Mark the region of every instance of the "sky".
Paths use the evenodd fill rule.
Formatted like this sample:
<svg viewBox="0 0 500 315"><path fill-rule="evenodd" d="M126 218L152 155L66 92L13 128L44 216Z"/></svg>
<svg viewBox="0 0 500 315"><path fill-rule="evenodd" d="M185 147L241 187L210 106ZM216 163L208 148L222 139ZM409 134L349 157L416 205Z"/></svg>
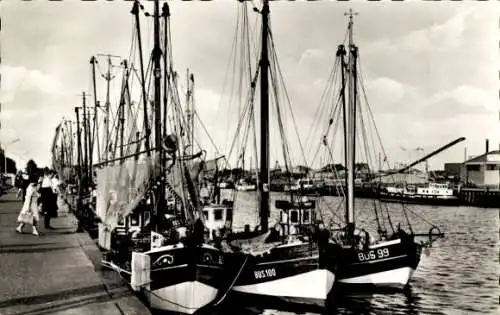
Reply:
<svg viewBox="0 0 500 315"><path fill-rule="evenodd" d="M422 147L426 153L461 136L466 137L466 141L429 160L431 169L442 169L445 162L462 162L465 155L484 154L486 137L490 139L490 150L500 147L499 92L499 7L490 2L368 2L362 1L342 2L322 0L313 2L299 1L271 1L271 24L280 62L301 138L312 128L312 118L319 101L333 63L337 46L345 36L347 19L343 14L351 8L360 14L355 17L355 38L360 51L363 75L368 98L385 148L392 161L406 162L417 157L416 147ZM0 13L2 18L1 41L1 79L0 100L2 104L0 140L21 168L30 157L40 165L50 165L50 147L55 128L63 117L74 119L74 106L81 105L81 91L91 92L90 57L100 53L129 56L132 39L133 17L130 13L132 3L124 1L105 1L87 2L66 0L61 2L29 1L0 1ZM221 107L221 96L228 87L224 83L234 33L237 8L233 0L215 0L210 2L194 1L188 2L170 1L173 52L176 67L181 75L188 68L195 74L197 110L215 141L222 146L227 139L227 126L221 123L226 108ZM112 83L112 98L116 100L121 82L118 71ZM98 98L103 102L105 83L101 77L98 81ZM145 39L151 38L152 28L146 25L143 29ZM106 59L100 58L99 74L105 71ZM152 2L145 2L146 10L152 12ZM151 48L150 40L143 49L147 53ZM256 13L250 11L250 20L254 22Z"/></svg>

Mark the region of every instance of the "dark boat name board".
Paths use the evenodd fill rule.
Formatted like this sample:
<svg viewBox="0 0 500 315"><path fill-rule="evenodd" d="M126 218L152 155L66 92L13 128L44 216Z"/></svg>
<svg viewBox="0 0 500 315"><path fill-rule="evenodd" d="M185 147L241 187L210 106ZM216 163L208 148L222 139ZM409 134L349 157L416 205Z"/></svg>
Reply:
<svg viewBox="0 0 500 315"><path fill-rule="evenodd" d="M275 268L269 268L267 269L254 271L255 280L256 279L263 279L276 277L277 275Z"/></svg>

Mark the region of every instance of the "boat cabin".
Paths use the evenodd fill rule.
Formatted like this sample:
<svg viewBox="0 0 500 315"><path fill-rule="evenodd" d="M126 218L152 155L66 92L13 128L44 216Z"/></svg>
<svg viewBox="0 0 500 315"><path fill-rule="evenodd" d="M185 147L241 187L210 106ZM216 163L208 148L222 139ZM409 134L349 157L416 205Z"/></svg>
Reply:
<svg viewBox="0 0 500 315"><path fill-rule="evenodd" d="M444 183L429 183L427 187L425 187L417 188L417 193L423 195L429 195L448 196L452 196L453 194L453 190L449 188L448 184Z"/></svg>
<svg viewBox="0 0 500 315"><path fill-rule="evenodd" d="M309 190L315 188L315 183L313 179L309 178L300 178L292 185L285 185L284 190L287 191L297 191L302 189L305 190Z"/></svg>
<svg viewBox="0 0 500 315"><path fill-rule="evenodd" d="M316 216L315 201L303 197L300 201L292 202L284 200L276 200L275 207L280 210L279 230L282 236L289 235L295 235L299 234L302 227L308 227L316 223Z"/></svg>
<svg viewBox="0 0 500 315"><path fill-rule="evenodd" d="M210 204L203 207L203 214L205 223L205 227L208 231L208 239L213 240L216 233L220 233L220 230L225 229L230 229L231 227L233 215L233 206L232 202L225 201L221 204Z"/></svg>
<svg viewBox="0 0 500 315"><path fill-rule="evenodd" d="M432 196L453 196L453 189L449 188L448 184L438 183L430 183L425 187L421 187L417 188L417 194L421 195Z"/></svg>
<svg viewBox="0 0 500 315"><path fill-rule="evenodd" d="M298 187L310 188L314 186L315 184L313 180L309 178L301 178L296 181L297 188Z"/></svg>
<svg viewBox="0 0 500 315"><path fill-rule="evenodd" d="M235 186L235 189L241 191L253 191L257 189L257 187L255 183L252 179L240 179Z"/></svg>
<svg viewBox="0 0 500 315"><path fill-rule="evenodd" d="M150 219L150 212L149 210L150 200L148 199L139 204L137 208L130 214L124 218L120 217L114 230L115 235L124 235L132 232L133 234L139 232L145 226L149 223Z"/></svg>

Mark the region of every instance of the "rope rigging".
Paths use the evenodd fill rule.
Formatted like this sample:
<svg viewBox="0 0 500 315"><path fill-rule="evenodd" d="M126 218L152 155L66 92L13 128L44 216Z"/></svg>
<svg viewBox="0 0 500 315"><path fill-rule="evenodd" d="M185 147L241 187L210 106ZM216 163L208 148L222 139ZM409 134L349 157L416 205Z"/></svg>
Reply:
<svg viewBox="0 0 500 315"><path fill-rule="evenodd" d="M340 128L343 115L342 110L341 93L345 88L338 84L338 78L342 71L349 72L342 63L338 53L327 80L327 84L320 98L319 106L315 110L313 121L317 121L323 117L329 117L327 123L315 123L315 125L324 126L321 134L322 140L315 150L307 150L313 153L311 165L315 164L320 152L325 151L327 161L331 161L327 165L336 180L334 187L337 193L341 198L339 205L343 204L346 196L343 186L338 184L338 180L343 180L335 166L336 159L334 153L336 149L336 139L341 135ZM362 170L365 164L372 171L378 147L384 159L384 163L389 164L386 152L383 146L379 130L376 125L373 113L367 97L359 55L356 61L358 71L356 81L362 92L357 94L357 119L358 131L355 136L360 149L355 166L356 171ZM386 234L386 226L387 224L394 234L395 230L391 211L394 209L389 209L388 205L378 200L371 200L371 207L374 212L374 221L379 235ZM415 234L410 220L409 213L416 214L405 205L402 205L403 219L411 234ZM307 137L307 143L314 143L310 140L318 131L311 129ZM366 179L373 183L375 177L370 173ZM423 221L428 224L435 230L436 226L427 220ZM324 114L329 111L329 115ZM390 176L394 180L394 175Z"/></svg>

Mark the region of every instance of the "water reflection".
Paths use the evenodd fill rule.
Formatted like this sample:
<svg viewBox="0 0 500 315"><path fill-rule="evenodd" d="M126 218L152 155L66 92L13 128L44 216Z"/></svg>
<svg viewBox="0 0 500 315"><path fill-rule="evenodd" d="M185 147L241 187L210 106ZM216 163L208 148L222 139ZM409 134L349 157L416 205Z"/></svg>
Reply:
<svg viewBox="0 0 500 315"><path fill-rule="evenodd" d="M427 309L421 305L421 296L410 287L404 290L382 290L378 289L374 290L355 293L337 290L333 292L325 307L311 306L287 303L272 299L268 299L260 297L252 301L247 297L243 299L230 298L217 309L213 309L204 314L206 315L227 314L250 315L298 315L296 314L311 315L378 314L406 314L410 315L423 313L428 314L442 314L433 310Z"/></svg>
<svg viewBox="0 0 500 315"><path fill-rule="evenodd" d="M354 293L350 292L339 292L328 307L323 314L380 314L387 313L388 311L392 314L419 314L420 304L420 299L419 294L415 292L410 286L404 290L385 290L377 289Z"/></svg>

